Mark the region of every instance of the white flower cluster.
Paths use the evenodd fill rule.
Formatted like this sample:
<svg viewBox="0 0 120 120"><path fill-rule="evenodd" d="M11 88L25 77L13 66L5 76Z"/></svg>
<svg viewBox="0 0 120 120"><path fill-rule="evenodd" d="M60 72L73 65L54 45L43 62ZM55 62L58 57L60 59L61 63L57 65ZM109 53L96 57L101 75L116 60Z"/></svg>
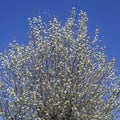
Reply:
<svg viewBox="0 0 120 120"><path fill-rule="evenodd" d="M11 44L9 50L4 52L5 53L0 54L0 115L6 120L103 120L116 119L117 114L120 109L120 81L116 74L116 70L114 67L115 60L113 59L110 63L108 60L104 52L104 48L100 47L98 41L98 34L99 32L97 28L93 41L87 34L87 26L86 24L88 19L85 12L82 11L81 10L77 21L76 18L75 9L73 8L70 19L69 17L63 27L56 17L51 21L49 21L49 25L44 24L41 17L30 19L29 17L30 35L30 40L28 46L21 46L15 41Z"/></svg>

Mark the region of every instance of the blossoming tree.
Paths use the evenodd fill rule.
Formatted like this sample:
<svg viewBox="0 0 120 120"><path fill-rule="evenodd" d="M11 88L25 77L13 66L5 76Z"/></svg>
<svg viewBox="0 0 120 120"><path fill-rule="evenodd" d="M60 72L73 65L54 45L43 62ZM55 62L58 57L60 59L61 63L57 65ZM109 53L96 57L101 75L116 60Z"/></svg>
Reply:
<svg viewBox="0 0 120 120"><path fill-rule="evenodd" d="M76 21L75 9L73 8L71 15L71 17L67 19L65 25L61 25L61 23L55 17L51 22L50 20L48 25L43 23L41 17L30 19L29 17L30 35L28 46L20 45L15 41L11 44L10 43L9 49L0 54L0 114L4 120L111 120L109 119L116 120L120 107L120 82L119 78L116 73L116 70L114 66L115 60L113 59L110 63L104 52L104 48L99 45L98 40L98 30L96 30L94 39L92 40L87 34L87 27L86 23L88 19L86 13L80 10L79 16Z"/></svg>

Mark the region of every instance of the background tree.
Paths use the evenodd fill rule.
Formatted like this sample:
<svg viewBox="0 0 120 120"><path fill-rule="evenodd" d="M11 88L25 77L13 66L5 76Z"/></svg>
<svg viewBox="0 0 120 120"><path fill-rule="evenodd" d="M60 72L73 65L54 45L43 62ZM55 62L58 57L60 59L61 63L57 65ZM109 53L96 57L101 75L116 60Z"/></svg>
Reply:
<svg viewBox="0 0 120 120"><path fill-rule="evenodd" d="M88 19L86 13L80 10L79 16L76 21L75 9L73 8L71 15L71 17L67 19L65 25L61 25L61 23L55 17L51 22L50 20L48 25L43 23L41 17L30 19L29 17L30 33L30 38L28 46L20 45L15 41L10 45L8 50L4 51L0 56L0 113L4 120L110 120L116 120L120 109L120 97L119 93L120 89L120 81L118 76L114 67L115 60L113 59L110 63L104 52L104 48L98 44L98 29L96 29L95 36L93 40L87 35L87 27L86 23Z"/></svg>

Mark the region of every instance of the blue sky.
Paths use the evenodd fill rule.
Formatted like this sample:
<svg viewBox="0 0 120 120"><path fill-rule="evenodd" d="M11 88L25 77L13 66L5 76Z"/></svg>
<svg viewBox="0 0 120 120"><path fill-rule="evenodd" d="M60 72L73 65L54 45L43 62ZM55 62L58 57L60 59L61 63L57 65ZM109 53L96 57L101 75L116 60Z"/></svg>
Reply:
<svg viewBox="0 0 120 120"><path fill-rule="evenodd" d="M7 48L9 43L15 38L16 38L18 42L23 43L27 43L28 41L28 36L29 28L27 20L28 17L31 17L40 15L46 19L49 18L47 13L50 13L50 16L55 16L62 21L65 21L65 18L69 17L71 9L74 5L74 8L75 6L77 11L81 10L81 9L87 12L89 20L88 23L89 33L92 34L94 33L96 27L100 29L100 40L101 38L103 44L107 47L106 49L106 53L110 58L115 57L117 60L117 66L120 66L120 53L119 55L120 47L119 48L120 40L120 36L119 38L120 32L120 1L118 0L67 0L19 0L21 1L15 0L1 0L0 3L0 52L4 51L2 50L6 48Z"/></svg>
<svg viewBox="0 0 120 120"><path fill-rule="evenodd" d="M96 27L100 29L100 38L102 42L106 47L106 53L110 58L114 57L117 59L117 63L120 67L120 53L119 55L120 47L119 48L120 40L120 36L119 38L120 32L120 1L118 0L67 0L19 0L21 1L15 0L9 0L11 1L5 0L1 0L0 3L0 52L2 52L4 48L7 48L9 43L15 38L16 38L18 42L23 43L27 43L28 41L28 36L29 28L27 20L28 17L32 17L40 15L46 19L49 18L48 13L50 13L50 16L55 16L62 21L65 21L66 18L69 17L71 9L74 6L78 12L81 9L87 12L89 20L88 23L88 29L90 34L94 33Z"/></svg>
<svg viewBox="0 0 120 120"><path fill-rule="evenodd" d="M46 19L51 16L55 16L62 21L62 22L66 20L67 17L69 17L71 9L74 5L77 11L82 10L87 12L88 16L88 26L89 34L93 34L95 30L96 27L100 29L100 39L102 40L102 44L106 46L106 53L109 58L115 57L117 61L116 65L118 68L120 74L120 52L119 54L120 48L120 0L18 0L1 0L0 3L0 52L4 51L2 50L6 48L7 48L10 42L15 38L20 43L26 44L28 41L28 36L29 28L27 20L28 17L32 17L40 15ZM49 12L50 16L47 16Z"/></svg>

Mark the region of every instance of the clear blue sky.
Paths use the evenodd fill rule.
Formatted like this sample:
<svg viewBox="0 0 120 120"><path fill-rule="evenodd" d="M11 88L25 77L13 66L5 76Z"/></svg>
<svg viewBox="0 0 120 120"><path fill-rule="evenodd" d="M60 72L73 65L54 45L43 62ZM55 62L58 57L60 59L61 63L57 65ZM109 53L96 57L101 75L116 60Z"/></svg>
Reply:
<svg viewBox="0 0 120 120"><path fill-rule="evenodd" d="M28 36L29 28L27 20L28 17L32 17L40 15L47 19L48 15L48 10L51 16L55 15L56 17L62 21L64 21L66 17L69 17L71 9L74 6L78 12L81 9L87 12L89 21L88 22L89 33L93 34L93 31L94 33L96 27L100 29L100 38L102 42L106 47L106 53L109 58L115 57L117 60L117 66L120 71L120 52L119 54L120 48L120 0L18 0L1 0L0 3L0 52L2 52L4 48L7 48L9 43L12 42L13 38L17 38L15 39L20 43L25 43L25 45L28 41ZM45 14L46 11L46 16Z"/></svg>
<svg viewBox="0 0 120 120"><path fill-rule="evenodd" d="M31 17L41 15L45 18L47 19L48 17L48 10L51 16L56 15L57 18L63 21L65 21L65 17L69 17L71 9L74 6L78 12L81 9L87 12L89 20L88 23L89 33L93 33L97 26L100 30L100 35L101 33L100 39L102 39L102 43L106 46L107 55L111 58L112 56L116 58L119 65L120 67L120 52L119 54L120 48L119 46L120 42L120 0L69 0L18 0L1 0L0 3L0 51L7 47L10 42L12 42L13 38L16 38L18 42L23 43L27 43L28 41L28 34L29 28L27 20L28 17ZM46 16L45 14L46 11Z"/></svg>

